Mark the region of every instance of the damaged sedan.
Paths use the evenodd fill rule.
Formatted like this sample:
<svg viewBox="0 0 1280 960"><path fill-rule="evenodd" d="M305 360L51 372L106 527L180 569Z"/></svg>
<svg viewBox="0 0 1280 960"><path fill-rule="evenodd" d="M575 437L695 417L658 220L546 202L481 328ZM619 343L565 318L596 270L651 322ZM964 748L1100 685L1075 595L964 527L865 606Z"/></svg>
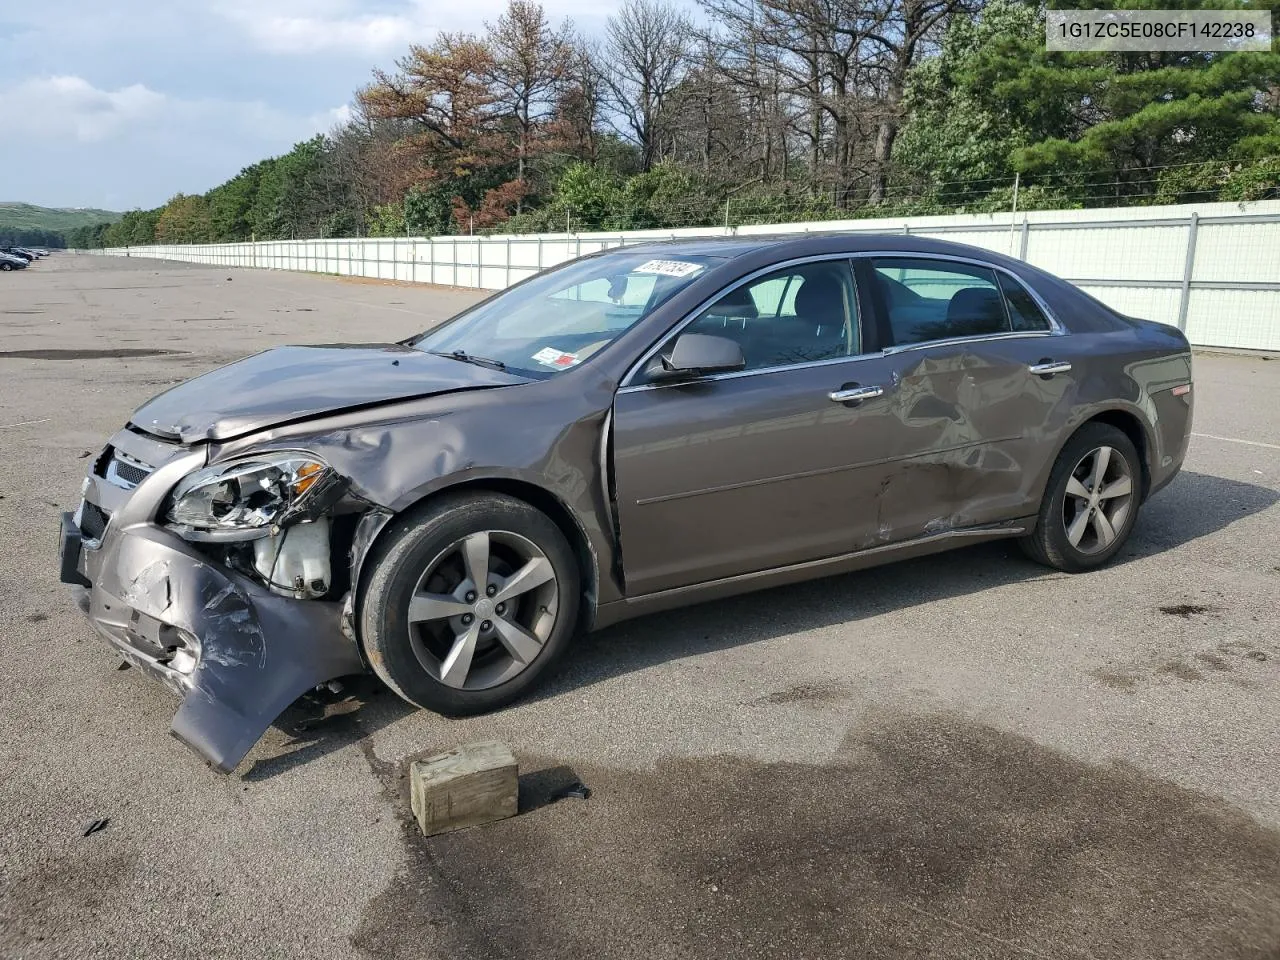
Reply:
<svg viewBox="0 0 1280 960"><path fill-rule="evenodd" d="M1124 316L1038 268L987 251L914 237L810 235L686 241L616 248L544 271L406 342L273 348L174 387L143 405L92 462L78 509L61 522L61 571L97 632L129 663L164 682L182 699L172 731L219 770L233 770L276 716L298 696L337 677L371 670L407 702L451 716L507 705L542 680L577 635L636 615L999 538L1017 538L1032 559L1072 573L1097 568L1115 555L1133 530L1141 503L1173 479L1183 460L1192 420L1191 350L1177 328Z"/></svg>

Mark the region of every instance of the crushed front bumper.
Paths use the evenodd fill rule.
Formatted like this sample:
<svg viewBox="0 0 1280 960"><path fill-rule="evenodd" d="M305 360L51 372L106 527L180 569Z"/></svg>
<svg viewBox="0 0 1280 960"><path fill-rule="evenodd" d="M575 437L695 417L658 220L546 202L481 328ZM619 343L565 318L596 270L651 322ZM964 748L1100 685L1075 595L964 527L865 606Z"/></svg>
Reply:
<svg viewBox="0 0 1280 960"><path fill-rule="evenodd" d="M62 580L67 583L96 631L132 665L163 683L184 700L172 723L172 732L221 772L232 771L279 713L305 691L334 678L364 671L358 649L340 628L341 604L277 596L248 578L215 563L153 520L166 493L195 463L190 455L176 454L129 491L98 489L110 481L91 472L81 510L63 517L60 543ZM81 530L81 520L88 509L109 517L95 538ZM112 443L140 444L122 432ZM113 509L100 509L105 498Z"/></svg>

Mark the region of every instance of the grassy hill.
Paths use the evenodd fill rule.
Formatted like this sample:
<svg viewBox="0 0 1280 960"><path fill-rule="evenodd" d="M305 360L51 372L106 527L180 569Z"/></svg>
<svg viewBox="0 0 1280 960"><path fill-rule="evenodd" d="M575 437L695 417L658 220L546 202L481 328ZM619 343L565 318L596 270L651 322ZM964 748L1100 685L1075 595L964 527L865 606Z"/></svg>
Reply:
<svg viewBox="0 0 1280 960"><path fill-rule="evenodd" d="M0 202L0 229L27 230L48 230L62 233L80 227L119 220L122 215L116 212L85 208L49 208L15 202Z"/></svg>

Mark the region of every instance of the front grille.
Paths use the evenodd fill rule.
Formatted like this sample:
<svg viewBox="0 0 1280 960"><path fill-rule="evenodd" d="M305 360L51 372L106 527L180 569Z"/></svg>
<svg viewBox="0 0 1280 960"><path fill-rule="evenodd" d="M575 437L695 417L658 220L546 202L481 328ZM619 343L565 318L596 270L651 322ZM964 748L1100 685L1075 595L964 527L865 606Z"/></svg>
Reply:
<svg viewBox="0 0 1280 960"><path fill-rule="evenodd" d="M119 459L114 460L114 468L117 475L122 479L135 486L148 476L150 472L137 465Z"/></svg>
<svg viewBox="0 0 1280 960"><path fill-rule="evenodd" d="M131 490L143 481L152 472L154 468L122 453L109 445L95 463L94 473L116 486Z"/></svg>
<svg viewBox="0 0 1280 960"><path fill-rule="evenodd" d="M110 515L95 504L85 501L81 512L80 527L83 537L100 542L106 530Z"/></svg>

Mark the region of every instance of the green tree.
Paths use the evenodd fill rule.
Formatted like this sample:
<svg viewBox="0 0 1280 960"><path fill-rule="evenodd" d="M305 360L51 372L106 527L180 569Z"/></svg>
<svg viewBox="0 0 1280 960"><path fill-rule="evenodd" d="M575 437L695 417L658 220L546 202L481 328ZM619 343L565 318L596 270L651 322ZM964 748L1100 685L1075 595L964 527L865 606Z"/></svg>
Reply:
<svg viewBox="0 0 1280 960"><path fill-rule="evenodd" d="M134 210L124 214L119 221L108 226L102 234L103 246L114 247L151 244L155 241L155 230L161 211L157 210L144 211Z"/></svg>
<svg viewBox="0 0 1280 960"><path fill-rule="evenodd" d="M157 242L169 244L189 244L211 242L213 233L208 204L203 196L179 194L169 201L160 212L155 225L155 238Z"/></svg>
<svg viewBox="0 0 1280 960"><path fill-rule="evenodd" d="M219 242L230 242L250 240L254 231L252 212L264 163L259 163L244 169L233 178L210 191L207 196L214 235Z"/></svg>
<svg viewBox="0 0 1280 960"><path fill-rule="evenodd" d="M1162 180L1190 183L1203 200L1207 178L1186 172L1215 160L1263 157L1280 153L1280 118L1275 91L1280 82L1280 56L1274 53L1048 52L1044 47L1044 8L1014 0L993 0L978 20L956 20L949 30L939 57L914 69L907 94L912 114L896 157L908 185L936 184L936 197L958 204L980 202L992 188L1005 188L1015 172L1040 189L1039 202L1052 205L1180 198L1178 189L1160 190ZM1152 0L1074 0L1064 6L1098 8L1195 9L1208 4ZM1208 179L1215 190L1223 185L1221 171Z"/></svg>
<svg viewBox="0 0 1280 960"><path fill-rule="evenodd" d="M445 235L453 232L452 207L451 197L447 185L437 185L429 188L416 188L410 191L406 197L404 207L408 231L416 235L427 236Z"/></svg>
<svg viewBox="0 0 1280 960"><path fill-rule="evenodd" d="M1030 116L991 95L991 77L1017 76L1020 64L1036 44L1044 45L1043 13L1037 7L1017 0L991 0L980 17L956 17L945 34L939 55L921 63L911 72L904 99L908 117L895 144L894 158L898 173L896 192L945 199L967 199L1014 180L1014 153L1042 137L1058 133L1063 119L1047 109Z"/></svg>
<svg viewBox="0 0 1280 960"><path fill-rule="evenodd" d="M105 229L105 223L94 226L84 226L73 228L65 233L67 246L76 249L92 249L102 246L100 240L101 234Z"/></svg>
<svg viewBox="0 0 1280 960"><path fill-rule="evenodd" d="M323 191L320 182L325 140L323 136L316 136L310 140L297 144L290 152L279 158L276 164L280 184L279 213L282 234L291 238L313 237L319 234L319 226L325 215Z"/></svg>

